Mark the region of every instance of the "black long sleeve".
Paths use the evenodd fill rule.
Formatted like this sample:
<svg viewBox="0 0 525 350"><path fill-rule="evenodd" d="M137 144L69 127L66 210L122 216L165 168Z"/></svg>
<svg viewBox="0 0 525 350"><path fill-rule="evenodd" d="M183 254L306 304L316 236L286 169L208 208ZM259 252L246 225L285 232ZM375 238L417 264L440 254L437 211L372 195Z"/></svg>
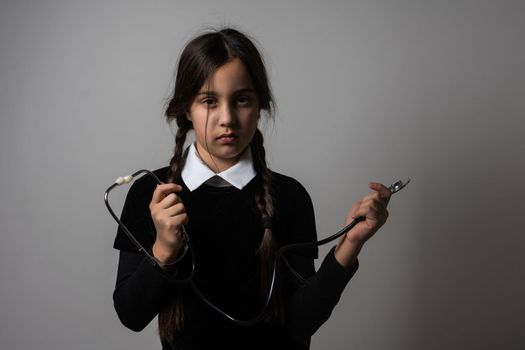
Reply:
<svg viewBox="0 0 525 350"><path fill-rule="evenodd" d="M191 193L187 191L180 194L186 207L190 221L187 228L196 246L197 272L195 283L209 296L217 296L214 300L221 306L238 314L251 315L260 308L257 266L257 260L246 253L255 251L258 246L262 232L257 210L250 207L253 196L252 189L249 184L243 191L206 188ZM307 283L300 283L289 274L284 284L285 292L286 322L284 326L269 327L265 325L249 328L233 326L226 320L207 308L194 297L188 297L189 323L193 321L204 324L201 328L188 326L189 332L203 332L192 336L205 338L212 325L221 323L220 329L238 334L266 337L269 345L272 339L293 349L309 349L310 338L329 317L346 285L357 269L357 263L349 269L342 267L335 259L333 248L327 255L316 273L313 259L317 257L317 248L287 254L287 259L293 269L306 278ZM114 247L121 250L114 294L114 305L121 322L127 327L138 332L149 324L174 297L188 289L183 286L174 286L139 253L120 229ZM316 240L315 222L311 200L305 189L295 180L275 173L277 184L276 233L279 246ZM148 250L152 246L154 236L148 206L154 186L151 181L143 178L137 181L129 192L121 218ZM248 232L259 232L253 236Z"/></svg>
<svg viewBox="0 0 525 350"><path fill-rule="evenodd" d="M115 309L123 325L134 331L140 331L146 327L157 315L161 309L177 291L175 287L140 254L137 252L122 251L119 256L119 263L116 286L113 296L114 304Z"/></svg>
<svg viewBox="0 0 525 350"><path fill-rule="evenodd" d="M309 278L304 285L300 286L295 292L290 301L289 312L289 319L288 328L293 338L298 340L310 337L318 330L320 326L326 322L340 298L341 294L348 282L358 269L358 265L357 261L351 268L345 268L340 265L334 257L334 248L329 251L324 259L318 271Z"/></svg>

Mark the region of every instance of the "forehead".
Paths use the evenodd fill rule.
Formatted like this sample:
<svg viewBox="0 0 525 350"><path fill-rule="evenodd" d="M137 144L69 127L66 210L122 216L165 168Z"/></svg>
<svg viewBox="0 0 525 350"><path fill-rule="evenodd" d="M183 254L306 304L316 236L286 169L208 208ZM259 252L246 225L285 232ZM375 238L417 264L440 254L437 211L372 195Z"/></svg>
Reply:
<svg viewBox="0 0 525 350"><path fill-rule="evenodd" d="M238 58L233 58L216 70L205 83L201 89L200 92L212 91L221 94L227 94L243 89L253 89L253 85L249 74L243 62Z"/></svg>

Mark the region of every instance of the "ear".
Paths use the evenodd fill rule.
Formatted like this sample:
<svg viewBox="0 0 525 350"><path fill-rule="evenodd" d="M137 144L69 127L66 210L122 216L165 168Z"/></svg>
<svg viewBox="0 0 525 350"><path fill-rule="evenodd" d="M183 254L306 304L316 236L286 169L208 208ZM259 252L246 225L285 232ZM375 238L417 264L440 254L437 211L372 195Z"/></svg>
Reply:
<svg viewBox="0 0 525 350"><path fill-rule="evenodd" d="M192 121L190 112L188 111L187 110L186 115L187 120L191 122Z"/></svg>

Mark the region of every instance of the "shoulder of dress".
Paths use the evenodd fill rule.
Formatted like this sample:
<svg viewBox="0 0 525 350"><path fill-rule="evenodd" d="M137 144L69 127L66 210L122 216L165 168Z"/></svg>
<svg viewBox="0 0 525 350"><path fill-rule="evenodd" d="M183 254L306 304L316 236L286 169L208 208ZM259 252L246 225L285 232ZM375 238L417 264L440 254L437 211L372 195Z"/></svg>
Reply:
<svg viewBox="0 0 525 350"><path fill-rule="evenodd" d="M287 175L273 171L270 171L273 177L274 181L275 181L279 183L287 184L300 183L295 179Z"/></svg>
<svg viewBox="0 0 525 350"><path fill-rule="evenodd" d="M272 171L272 174L275 186L278 191L291 195L309 195L306 189L299 181L292 177L279 173Z"/></svg>

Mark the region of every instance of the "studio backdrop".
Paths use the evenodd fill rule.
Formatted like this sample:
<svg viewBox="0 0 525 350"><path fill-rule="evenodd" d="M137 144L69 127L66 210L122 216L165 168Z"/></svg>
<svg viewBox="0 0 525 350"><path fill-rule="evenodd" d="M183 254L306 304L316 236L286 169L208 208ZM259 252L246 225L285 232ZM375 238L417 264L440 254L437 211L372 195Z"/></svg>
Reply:
<svg viewBox="0 0 525 350"><path fill-rule="evenodd" d="M312 338L312 349L356 350L395 349L523 349L525 317L525 232L524 228L525 130L525 3L521 1L430 0L270 1L127 1L3 0L0 5L0 347L6 350L35 349L160 349L155 320L140 334L126 329L117 319L112 300L118 254L112 247L117 227L104 208L102 193L116 178L141 168L154 169L167 165L171 156L176 128L164 122L164 106L170 94L177 57L188 40L209 27L234 26L255 37L265 57L277 105L276 121L262 124L270 168L298 179L308 190L314 203L319 239L338 231L351 204L367 192L368 181L390 182L408 176L413 182L390 201L390 219L359 255L361 267L344 292L331 317ZM119 188L111 199L120 211L127 188ZM321 258L331 247L322 247Z"/></svg>

